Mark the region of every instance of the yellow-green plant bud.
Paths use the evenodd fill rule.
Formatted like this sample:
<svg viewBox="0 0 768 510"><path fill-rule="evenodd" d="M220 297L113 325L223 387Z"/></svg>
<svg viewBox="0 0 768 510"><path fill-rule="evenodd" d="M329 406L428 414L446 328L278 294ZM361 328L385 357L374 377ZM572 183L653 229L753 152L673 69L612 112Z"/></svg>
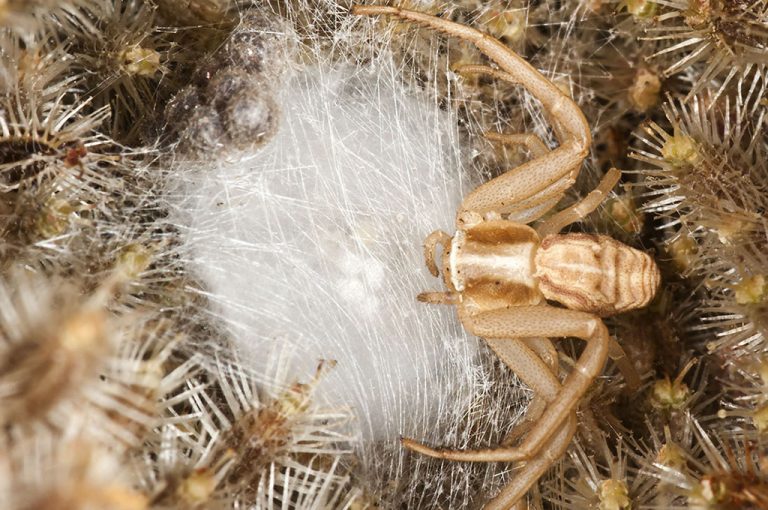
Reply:
<svg viewBox="0 0 768 510"><path fill-rule="evenodd" d="M697 148L696 143L693 138L687 135L676 132L674 135L666 140L661 150L661 154L667 162L677 167L694 165L702 159Z"/></svg>
<svg viewBox="0 0 768 510"><path fill-rule="evenodd" d="M152 77L159 71L161 66L160 61L160 55L156 50L135 46L123 52L122 59L123 66L128 74L147 77Z"/></svg>
<svg viewBox="0 0 768 510"><path fill-rule="evenodd" d="M753 275L752 277L744 278L734 287L734 291L736 302L741 305L755 304L763 302L765 300L767 288L764 275Z"/></svg>
<svg viewBox="0 0 768 510"><path fill-rule="evenodd" d="M600 497L599 510L626 510L631 508L631 500L629 497L627 486L625 480L609 479L604 481L600 485L599 491Z"/></svg>

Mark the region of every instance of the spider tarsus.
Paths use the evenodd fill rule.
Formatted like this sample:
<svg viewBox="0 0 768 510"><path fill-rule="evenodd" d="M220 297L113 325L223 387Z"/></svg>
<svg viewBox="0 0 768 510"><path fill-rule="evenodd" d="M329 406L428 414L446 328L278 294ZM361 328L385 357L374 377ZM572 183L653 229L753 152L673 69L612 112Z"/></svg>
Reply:
<svg viewBox="0 0 768 510"><path fill-rule="evenodd" d="M356 15L388 14L398 14L400 11L400 9L395 7L379 6L369 6L357 4L353 4L350 9L351 14Z"/></svg>

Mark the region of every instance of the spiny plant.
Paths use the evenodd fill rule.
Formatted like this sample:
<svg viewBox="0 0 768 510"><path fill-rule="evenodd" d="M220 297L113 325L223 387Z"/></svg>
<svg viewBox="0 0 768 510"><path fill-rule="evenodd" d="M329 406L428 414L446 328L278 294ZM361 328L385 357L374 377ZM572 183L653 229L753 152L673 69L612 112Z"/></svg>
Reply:
<svg viewBox="0 0 768 510"><path fill-rule="evenodd" d="M350 415L344 410L319 407L312 400L313 391L326 370L332 369L333 363L320 363L315 380L306 383L290 382L287 368L292 357L283 351L272 355L274 378L249 373L240 363L219 360L212 367L186 379L186 383L177 393L166 398L167 407L164 420L134 461L140 469L142 490L149 498L152 508L190 508L229 507L254 504L261 508L289 508L344 507L361 495L341 463L355 439L343 431Z"/></svg>
<svg viewBox="0 0 768 510"><path fill-rule="evenodd" d="M705 334L707 350L729 356L739 356L762 352L766 346L764 313L765 297L759 278L767 272L765 211L768 206L766 187L768 168L765 164L762 120L764 112L759 102L765 85L761 76L757 75L754 80L742 82L735 96L696 96L688 103L670 99L663 108L671 130L650 121L638 135L640 144L632 154L634 158L650 166L639 171L645 178L642 184L648 188L644 209L660 217L659 228L669 233L664 242L672 254L685 250L687 254L682 271L704 283L704 300L699 307L703 323L692 326L695 331L718 332L715 338Z"/></svg>
<svg viewBox="0 0 768 510"><path fill-rule="evenodd" d="M662 72L665 77L688 71L692 66L692 85L686 97L687 101L707 87L712 80L718 80L714 98L724 92L733 79L743 78L755 69L762 73L768 60L768 31L765 25L768 14L768 4L763 0L744 2L736 0L676 0L669 2L656 2L651 0L639 11L644 23L650 18L651 24L646 29L650 40L660 42L661 46L649 59L660 63L664 68Z"/></svg>
<svg viewBox="0 0 768 510"><path fill-rule="evenodd" d="M368 32L348 16L348 3L325 0L0 0L0 422L5 455L0 456L0 499L13 510L62 504L74 508L160 508L471 507L515 472L502 465L467 466L404 455L395 441L361 444L347 410L316 401L324 376L302 381L290 374L288 356L262 356L274 373L254 369L234 354L232 326L222 319L227 302L190 268L195 260L183 234L209 235L222 225L185 223L179 182L196 183L191 174L214 173L223 158L250 158L297 124L281 122L281 95L293 72L327 73L329 63L359 79L347 87L374 97L400 83L435 112L458 111L456 145L467 146L475 166L456 180L480 181L529 157L522 150L492 144L480 137L482 130L532 131L553 147L552 131L538 104L514 85L460 71L463 63L484 63L470 46L382 19ZM502 39L581 104L594 131L594 153L570 201L587 191L610 165L625 168L621 190L577 229L605 232L656 252L667 280L657 302L644 312L617 320L611 327L641 378L627 382L613 369L595 385L580 411L580 439L533 495L533 503L564 508L759 508L767 505L765 476L767 283L765 84L768 3L724 0L510 2L461 1L400 3L473 26ZM470 368L476 398L465 410L449 399L433 402L441 412L440 442L468 447L499 442L523 411L513 377L481 348ZM377 280L382 301L417 269L405 263L387 281L363 258L339 261L341 284L350 295ZM362 207L344 209L355 228L334 233L322 247L330 252L351 238L361 255L384 245ZM317 193L324 186L394 208L386 192L350 190L350 182L311 181L301 176L294 179L312 198L305 210L321 208ZM246 247L248 261L264 250L285 258L285 243L266 235ZM336 94L311 94L319 111L343 107ZM378 305L354 325L390 340L377 330ZM567 374L579 349L566 346L559 365ZM392 123L401 126L425 110L406 107ZM399 65L381 70L371 63L388 51ZM300 226L299 238L330 227L319 221ZM412 304L404 303L395 324L413 320ZM279 150L308 150L297 134ZM431 195L416 210L436 210L441 195ZM418 214L391 220L413 230ZM218 196L208 198L221 210L238 205ZM297 222L278 206L268 216ZM351 142L353 158L370 154ZM338 157L345 139L329 143ZM248 181L235 175L232 190ZM626 396L631 385L641 404ZM383 136L381 144L404 142Z"/></svg>

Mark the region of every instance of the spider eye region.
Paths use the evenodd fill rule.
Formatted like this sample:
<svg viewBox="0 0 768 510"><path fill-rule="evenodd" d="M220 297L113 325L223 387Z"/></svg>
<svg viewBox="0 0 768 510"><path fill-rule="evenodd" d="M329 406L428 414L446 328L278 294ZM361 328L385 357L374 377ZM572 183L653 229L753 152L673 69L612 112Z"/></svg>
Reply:
<svg viewBox="0 0 768 510"><path fill-rule="evenodd" d="M623 244L607 236L583 234L550 235L542 240L535 257L536 273L540 290L546 299L556 301L571 309L594 313L600 316L608 316L645 306L653 298L660 283L660 273L653 259L647 254Z"/></svg>

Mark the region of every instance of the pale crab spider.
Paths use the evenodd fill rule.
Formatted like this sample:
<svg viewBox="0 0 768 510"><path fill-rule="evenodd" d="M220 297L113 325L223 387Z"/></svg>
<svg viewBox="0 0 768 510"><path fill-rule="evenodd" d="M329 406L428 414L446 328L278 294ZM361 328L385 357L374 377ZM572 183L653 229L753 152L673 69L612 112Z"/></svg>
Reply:
<svg viewBox="0 0 768 510"><path fill-rule="evenodd" d="M434 252L438 244L443 247L442 268L447 291L420 293L418 300L430 303L455 305L464 328L487 341L496 354L535 392L524 422L501 447L478 450L434 449L410 439L402 439L405 447L430 456L459 461L497 462L526 461L524 468L485 508L512 508L549 466L563 454L576 430L576 406L594 379L600 374L609 355L616 360L628 379L635 371L599 318L647 305L654 296L661 278L653 258L604 235L558 234L559 230L593 212L619 180L620 172L611 168L597 187L582 200L533 227L527 226L553 208L575 181L591 143L590 126L576 103L523 59L494 38L472 28L426 14L394 7L352 6L353 15L392 15L471 42L500 68L475 65L461 67L460 73L480 73L523 86L540 101L554 128L560 146L551 151L536 135L488 133L487 138L501 143L525 145L534 158L480 186L466 196L457 213L457 231L453 236L441 231L432 232L425 241L425 261L432 275L439 276ZM586 341L586 347L561 386L558 376L558 357L550 338L577 337ZM524 439L515 447L506 444L525 434ZM568 308L552 306L547 301L555 301Z"/></svg>

